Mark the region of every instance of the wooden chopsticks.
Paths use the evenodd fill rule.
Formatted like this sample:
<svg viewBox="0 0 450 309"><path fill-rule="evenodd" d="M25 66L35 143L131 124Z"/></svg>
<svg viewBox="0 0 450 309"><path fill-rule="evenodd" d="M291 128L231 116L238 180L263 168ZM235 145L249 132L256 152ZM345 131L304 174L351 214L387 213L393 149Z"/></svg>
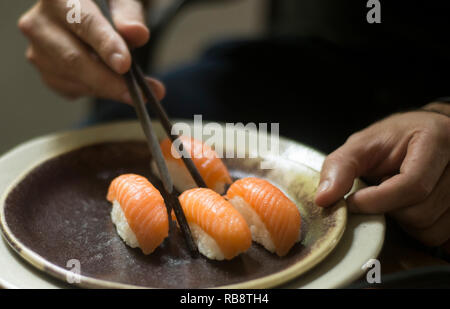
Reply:
<svg viewBox="0 0 450 309"><path fill-rule="evenodd" d="M162 181L165 194L168 199L166 202L169 219L171 221L171 210L173 209L188 248L192 256L198 256L198 250L192 238L191 232L184 213L180 204L177 196L173 188L173 182L168 170L155 132L152 126L150 117L146 109L144 100L139 89L139 86L147 99L150 106L160 119L164 129L172 142L179 137L171 133L172 125L164 109L145 80L144 74L134 59L132 53L132 66L130 70L123 75L132 99L138 118L140 122L148 144L151 155L155 161ZM199 187L206 187L205 183L190 157L181 145L179 151L186 166ZM115 29L115 27L110 11L109 6L106 0L98 0L97 2L103 14Z"/></svg>

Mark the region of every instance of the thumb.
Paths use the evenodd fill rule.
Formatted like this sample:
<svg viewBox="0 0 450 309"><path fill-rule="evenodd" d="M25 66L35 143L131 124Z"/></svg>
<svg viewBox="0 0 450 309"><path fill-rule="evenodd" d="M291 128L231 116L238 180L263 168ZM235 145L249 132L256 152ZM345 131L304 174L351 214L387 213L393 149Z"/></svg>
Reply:
<svg viewBox="0 0 450 309"><path fill-rule="evenodd" d="M364 155L370 150L366 147L367 143L358 138L355 135L348 139L346 143L329 155L328 155L323 164L321 172L320 183L315 198L315 203L319 206L325 207L331 205L346 195L352 188L354 180L362 174L366 168L364 160L369 156Z"/></svg>
<svg viewBox="0 0 450 309"><path fill-rule="evenodd" d="M147 43L150 36L150 32L145 23L145 10L141 0L110 0L110 6L113 19L117 30L120 34L131 47L139 47Z"/></svg>

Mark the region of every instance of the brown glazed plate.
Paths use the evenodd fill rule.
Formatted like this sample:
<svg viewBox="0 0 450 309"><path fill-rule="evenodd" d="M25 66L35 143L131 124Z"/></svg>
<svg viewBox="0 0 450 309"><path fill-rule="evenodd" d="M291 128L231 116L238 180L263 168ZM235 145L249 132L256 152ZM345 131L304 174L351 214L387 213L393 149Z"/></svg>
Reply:
<svg viewBox="0 0 450 309"><path fill-rule="evenodd" d="M281 258L268 252L258 244L254 244L247 252L229 261L212 261L203 257L191 258L178 231L173 233L153 254L146 256L138 249L130 249L118 236L110 217L111 206L105 198L109 183L115 177L124 173L135 173L147 176L157 187L161 184L151 172L149 165L151 158L138 126L134 123L113 134L100 130L78 139L68 137L49 147L39 157L33 165L26 168L24 173L13 182L0 199L0 218L3 235L9 245L24 259L42 271L64 281L74 277L70 271L73 260L79 261L81 275L77 284L82 287L99 288L262 288L275 287L303 274L321 262L336 246L345 230L347 215L345 201L341 200L330 208L324 209L314 206L313 199L318 181L318 172L307 166L289 159L294 142L280 137L278 157L237 158L224 160L234 178L255 176L267 179L284 191L297 205L302 216L302 240L292 248L288 255ZM260 169L261 160L276 163L272 169ZM165 137L160 127L156 126L159 138Z"/></svg>

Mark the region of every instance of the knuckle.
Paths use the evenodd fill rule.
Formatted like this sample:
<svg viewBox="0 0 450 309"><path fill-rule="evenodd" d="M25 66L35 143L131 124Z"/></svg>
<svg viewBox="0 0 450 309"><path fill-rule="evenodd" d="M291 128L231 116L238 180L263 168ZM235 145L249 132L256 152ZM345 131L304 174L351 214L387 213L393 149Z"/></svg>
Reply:
<svg viewBox="0 0 450 309"><path fill-rule="evenodd" d="M361 131L354 133L349 136L346 141L346 143L350 143L357 142L361 141L361 140L363 137L363 135Z"/></svg>
<svg viewBox="0 0 450 309"><path fill-rule="evenodd" d="M83 37L87 36L91 32L95 18L92 13L88 12L81 12L80 19L80 23L77 23L73 24L75 28L74 28L77 35Z"/></svg>
<svg viewBox="0 0 450 309"><path fill-rule="evenodd" d="M102 36L101 41L100 41L98 46L98 50L100 54L106 54L114 48L116 38L113 33L107 32L105 31Z"/></svg>
<svg viewBox="0 0 450 309"><path fill-rule="evenodd" d="M342 156L336 151L327 156L324 162L323 167L329 167L333 166L337 164L342 160Z"/></svg>
<svg viewBox="0 0 450 309"><path fill-rule="evenodd" d="M17 25L20 31L24 34L28 36L31 35L32 31L32 30L34 27L34 19L30 12L27 12L18 19Z"/></svg>
<svg viewBox="0 0 450 309"><path fill-rule="evenodd" d="M65 52L61 54L61 57L64 64L70 68L74 68L80 65L81 61L81 57L82 59L80 52L75 49L71 49L71 50Z"/></svg>
<svg viewBox="0 0 450 309"><path fill-rule="evenodd" d="M342 152L342 146L330 154L328 155L326 159L331 162L338 162L342 161L345 157Z"/></svg>
<svg viewBox="0 0 450 309"><path fill-rule="evenodd" d="M346 154L342 149L341 147L334 152L329 155L326 159L326 165L329 166L340 166L355 173L355 176L358 172L358 162L356 158L354 156Z"/></svg>
<svg viewBox="0 0 450 309"><path fill-rule="evenodd" d="M426 199L431 193L433 189L432 185L424 180L420 179L412 184L411 191L411 192L417 201L422 201Z"/></svg>

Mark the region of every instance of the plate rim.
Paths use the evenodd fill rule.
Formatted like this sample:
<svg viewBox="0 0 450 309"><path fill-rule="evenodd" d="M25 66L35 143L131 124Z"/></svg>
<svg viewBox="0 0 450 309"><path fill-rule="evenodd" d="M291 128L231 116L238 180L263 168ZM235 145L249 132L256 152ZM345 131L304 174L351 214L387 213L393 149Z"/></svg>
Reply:
<svg viewBox="0 0 450 309"><path fill-rule="evenodd" d="M331 207L336 217L336 221L342 223L335 227L324 236L325 244L321 244L322 250L314 251L314 254L310 254L305 258L282 270L269 275L249 280L216 287L208 287L213 289L269 288L286 283L313 268L329 255L335 248L340 241L344 233L347 222L347 208L344 198ZM10 230L5 217L5 202L7 197L13 188L18 184L35 168L41 164L58 156L80 148L106 142L119 142L123 139L111 138L99 138L99 140L88 142L84 141L75 146L67 146L61 151L54 151L49 155L43 156L32 164L27 165L20 174L11 181L9 186L5 189L0 198L0 229L4 238L10 247L22 258L37 269L60 280L66 281L67 275L74 274L70 271L50 262L26 246L15 237L14 233ZM61 138L72 135L75 133L83 134L103 128L112 126L131 125L138 125L137 121L132 120L130 121L120 121L92 126L78 130L73 130L49 134L21 144L15 147L0 157L2 158L7 156L24 145L41 140L49 140ZM79 275L81 282L75 284L81 287L96 288L143 288L158 289L158 287L152 287L142 286L118 282L95 278L83 275ZM280 136L280 143L310 148L294 140ZM309 169L316 173L320 173L317 170L300 162L295 161L288 158L282 158ZM142 140L142 138L136 136L128 140ZM191 125L192 121L186 120L181 120L189 123ZM319 152L311 148L314 152ZM281 153L279 157L283 157Z"/></svg>

